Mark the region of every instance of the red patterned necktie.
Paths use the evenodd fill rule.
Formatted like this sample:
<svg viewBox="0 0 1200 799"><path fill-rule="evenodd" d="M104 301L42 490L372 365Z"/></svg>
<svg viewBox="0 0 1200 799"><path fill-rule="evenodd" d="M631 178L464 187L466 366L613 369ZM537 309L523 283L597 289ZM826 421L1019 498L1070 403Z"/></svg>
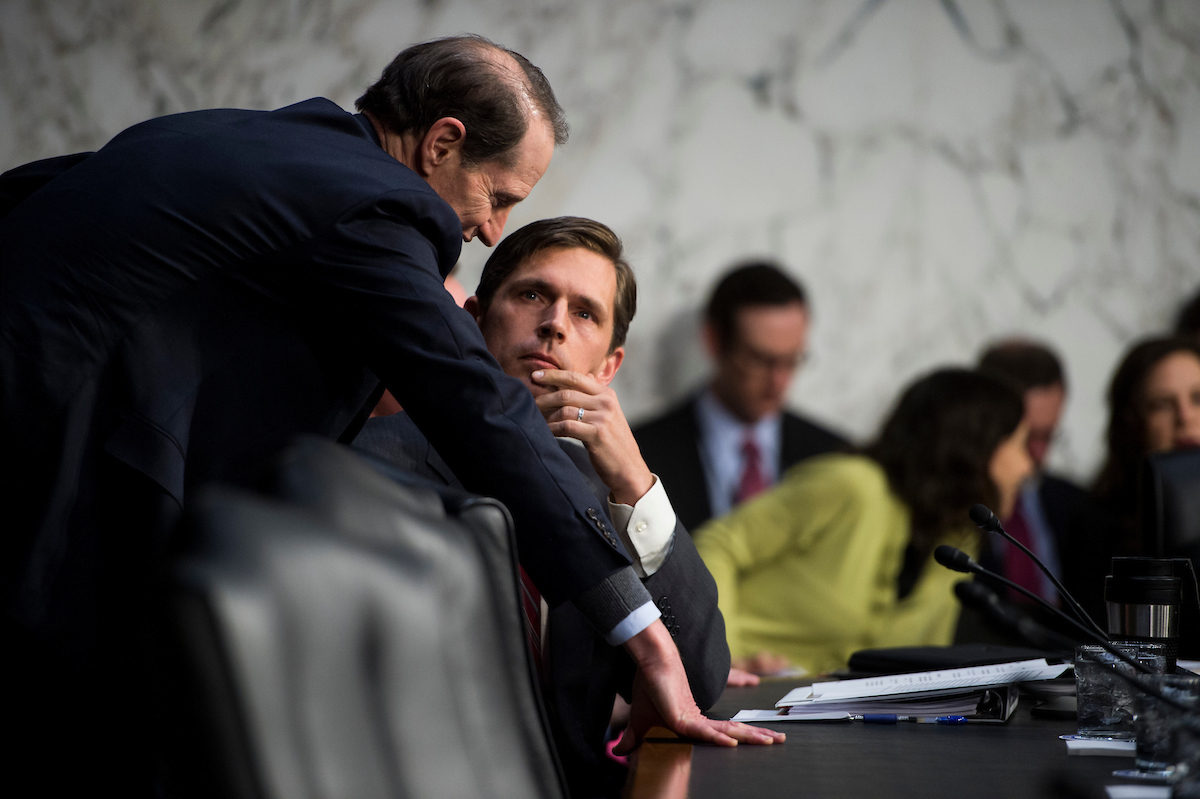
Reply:
<svg viewBox="0 0 1200 799"><path fill-rule="evenodd" d="M743 465L743 471L734 500L735 504L739 504L768 488L770 484L763 467L761 449L752 433L748 432L742 442Z"/></svg>
<svg viewBox="0 0 1200 799"><path fill-rule="evenodd" d="M1021 586L1044 598L1050 599L1044 595L1041 575L1033 560L1010 543L1006 546L1004 566L1004 576ZM1032 551L1036 551L1032 534L1023 504L1023 498L1019 498L1011 517L1004 522L1004 528L1013 538ZM1030 599L1015 592L1010 592L1012 600L1017 602L1032 603Z"/></svg>
<svg viewBox="0 0 1200 799"><path fill-rule="evenodd" d="M524 611L527 641L534 658L539 677L543 674L543 658L541 632L541 597L540 593L524 569L520 567L522 605Z"/></svg>

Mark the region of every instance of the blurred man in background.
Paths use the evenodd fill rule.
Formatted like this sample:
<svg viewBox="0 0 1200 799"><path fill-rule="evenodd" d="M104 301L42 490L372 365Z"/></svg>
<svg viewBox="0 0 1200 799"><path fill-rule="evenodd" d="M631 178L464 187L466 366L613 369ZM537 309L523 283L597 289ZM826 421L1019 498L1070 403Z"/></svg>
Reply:
<svg viewBox="0 0 1200 799"><path fill-rule="evenodd" d="M661 476L683 525L692 530L775 484L783 471L804 458L847 447L847 442L837 434L784 409L788 387L805 358L811 312L804 288L773 263L753 261L732 270L716 285L706 308L703 336L716 371L709 385L660 417L633 431L650 470Z"/></svg>
<svg viewBox="0 0 1200 799"><path fill-rule="evenodd" d="M1029 428L1027 449L1037 471L1023 486L1011 516L1003 521L1007 531L1032 551L1061 579L1073 566L1072 552L1086 537L1083 518L1088 505L1088 496L1082 488L1069 481L1046 473L1046 461L1057 432L1067 397L1067 384L1060 358L1046 346L1026 340L1012 339L999 342L988 348L979 359L979 370L1009 382L1024 397L1025 421ZM1059 600L1055 587L1029 558L998 536L989 536L983 556L985 565L1049 601L1056 604ZM1009 598L1020 603L1027 599L1011 591Z"/></svg>

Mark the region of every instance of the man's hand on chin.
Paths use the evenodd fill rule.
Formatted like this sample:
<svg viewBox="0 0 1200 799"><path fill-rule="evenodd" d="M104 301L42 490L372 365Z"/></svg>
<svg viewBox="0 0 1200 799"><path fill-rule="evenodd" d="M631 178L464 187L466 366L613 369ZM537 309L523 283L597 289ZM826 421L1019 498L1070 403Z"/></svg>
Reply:
<svg viewBox="0 0 1200 799"><path fill-rule="evenodd" d="M735 746L739 743L764 744L783 743L785 734L736 722L709 719L701 713L694 700L677 648L660 619L623 644L637 665L629 724L614 751L618 755L627 754L638 746L649 729L655 726L663 726L681 736L716 745Z"/></svg>
<svg viewBox="0 0 1200 799"><path fill-rule="evenodd" d="M614 503L635 505L654 484L654 478L644 461L613 389L590 375L562 370L540 370L530 376L537 384L557 389L537 397L535 401L555 436L576 438L584 444L599 478L611 490ZM579 410L583 409L583 418L579 418Z"/></svg>

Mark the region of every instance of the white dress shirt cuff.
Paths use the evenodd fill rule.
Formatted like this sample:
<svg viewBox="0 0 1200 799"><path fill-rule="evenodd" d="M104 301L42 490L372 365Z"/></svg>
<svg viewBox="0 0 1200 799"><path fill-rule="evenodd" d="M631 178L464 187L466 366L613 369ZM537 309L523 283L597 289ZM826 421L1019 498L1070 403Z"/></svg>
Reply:
<svg viewBox="0 0 1200 799"><path fill-rule="evenodd" d="M610 631L605 637L607 643L613 646L621 645L648 627L662 615L654 603L648 601L636 609Z"/></svg>
<svg viewBox="0 0 1200 799"><path fill-rule="evenodd" d="M608 501L609 514L628 552L632 558L635 572L643 579L652 575L661 567L670 553L676 522L676 515L660 479L654 474L654 485L632 506Z"/></svg>

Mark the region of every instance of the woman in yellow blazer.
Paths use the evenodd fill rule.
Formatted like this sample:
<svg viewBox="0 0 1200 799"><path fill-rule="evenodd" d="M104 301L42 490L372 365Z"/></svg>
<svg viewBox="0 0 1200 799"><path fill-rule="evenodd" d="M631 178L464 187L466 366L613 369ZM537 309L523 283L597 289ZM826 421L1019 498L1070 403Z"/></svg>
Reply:
<svg viewBox="0 0 1200 799"><path fill-rule="evenodd" d="M873 444L856 454L832 454L806 460L789 471L777 486L700 529L695 543L716 581L734 666L757 673L778 668L784 661L815 674L844 667L852 653L863 648L950 643L959 611L951 586L963 577L934 563L930 554L939 543L948 543L975 555L980 541L966 514L972 504L983 501L1005 519L1032 465L1026 452L1022 400L1016 392L992 377L961 369L944 369L920 379L905 391Z"/></svg>

